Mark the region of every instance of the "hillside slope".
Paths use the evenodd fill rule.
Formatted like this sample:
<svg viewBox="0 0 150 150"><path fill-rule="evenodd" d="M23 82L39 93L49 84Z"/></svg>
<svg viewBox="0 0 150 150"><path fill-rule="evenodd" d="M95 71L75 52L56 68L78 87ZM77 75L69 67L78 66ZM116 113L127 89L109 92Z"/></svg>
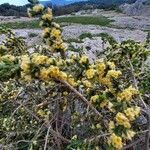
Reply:
<svg viewBox="0 0 150 150"><path fill-rule="evenodd" d="M138 15L146 16L150 16L150 1L148 0L137 0L135 3L131 4L125 4L120 6L120 9L124 12L122 13L126 13L128 15L140 16Z"/></svg>

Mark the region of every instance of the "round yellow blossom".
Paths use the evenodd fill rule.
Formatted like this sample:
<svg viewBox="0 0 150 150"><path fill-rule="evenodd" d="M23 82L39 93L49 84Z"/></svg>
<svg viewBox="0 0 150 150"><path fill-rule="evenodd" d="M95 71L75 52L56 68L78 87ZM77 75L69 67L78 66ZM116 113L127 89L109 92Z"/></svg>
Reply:
<svg viewBox="0 0 150 150"><path fill-rule="evenodd" d="M50 66L48 70L50 74L50 76L55 78L59 77L60 73L60 71L58 67L56 66L51 66L51 68Z"/></svg>
<svg viewBox="0 0 150 150"><path fill-rule="evenodd" d="M108 125L109 132L113 132L112 131L115 127L114 121L110 121Z"/></svg>
<svg viewBox="0 0 150 150"><path fill-rule="evenodd" d="M82 56L79 62L82 64L84 64L88 63L88 57L86 55L82 55Z"/></svg>
<svg viewBox="0 0 150 150"><path fill-rule="evenodd" d="M43 67L40 71L40 76L39 77L43 80L48 80L50 77L50 73L48 69L44 68Z"/></svg>
<svg viewBox="0 0 150 150"><path fill-rule="evenodd" d="M108 100L104 100L104 101L100 103L100 107L103 108L108 105L109 100L108 102Z"/></svg>
<svg viewBox="0 0 150 150"><path fill-rule="evenodd" d="M139 116L140 112L140 108L138 107L135 108L131 107L132 108L128 108L125 110L124 111L125 114L130 121L134 121L136 118L137 117Z"/></svg>
<svg viewBox="0 0 150 150"><path fill-rule="evenodd" d="M25 72L28 72L30 69L30 62L31 64L30 59L28 55L23 55L21 58L21 66L20 64L21 69Z"/></svg>
<svg viewBox="0 0 150 150"><path fill-rule="evenodd" d="M39 4L37 5L35 5L32 9L34 12L39 13L43 11L44 7L43 5Z"/></svg>
<svg viewBox="0 0 150 150"><path fill-rule="evenodd" d="M50 34L51 30L48 26L47 28L44 28L43 37L46 37Z"/></svg>
<svg viewBox="0 0 150 150"><path fill-rule="evenodd" d="M107 77L112 77L117 79L120 75L122 75L121 71L111 70L109 70L107 74Z"/></svg>
<svg viewBox="0 0 150 150"><path fill-rule="evenodd" d="M111 145L118 150L121 150L123 146L122 138L121 137L116 135L116 134L113 133L110 138L109 140L109 144L113 144Z"/></svg>
<svg viewBox="0 0 150 150"><path fill-rule="evenodd" d="M57 38L61 36L61 31L59 29L53 28L51 30L51 35L52 37L56 37Z"/></svg>
<svg viewBox="0 0 150 150"><path fill-rule="evenodd" d="M0 60L4 60L15 61L16 59L14 56L10 55L5 55L1 57L0 56Z"/></svg>
<svg viewBox="0 0 150 150"><path fill-rule="evenodd" d="M92 86L91 82L90 82L87 80L83 80L82 82L84 86L88 87L86 88L91 88Z"/></svg>
<svg viewBox="0 0 150 150"><path fill-rule="evenodd" d="M32 81L32 79L31 75L24 75L23 77L25 81Z"/></svg>
<svg viewBox="0 0 150 150"><path fill-rule="evenodd" d="M44 14L42 17L42 18L45 22L46 20L51 21L53 16L51 15L53 14L46 13L48 14Z"/></svg>
<svg viewBox="0 0 150 150"><path fill-rule="evenodd" d="M60 25L55 22L52 22L52 25L56 28L60 29Z"/></svg>
<svg viewBox="0 0 150 150"><path fill-rule="evenodd" d="M49 58L47 56L41 55L35 53L34 55L33 53L32 59L32 63L36 64L37 65L47 64Z"/></svg>
<svg viewBox="0 0 150 150"><path fill-rule="evenodd" d="M112 62L108 61L107 63L110 69L115 69L116 66L115 66L114 62Z"/></svg>
<svg viewBox="0 0 150 150"><path fill-rule="evenodd" d="M125 100L125 101L129 101L132 100L132 97L137 94L138 94L138 91L134 88L131 86L130 87L126 89L117 95L117 99L119 102Z"/></svg>
<svg viewBox="0 0 150 150"><path fill-rule="evenodd" d="M93 96L92 96L90 100L91 100L91 102L97 103L95 102L99 99L99 95L95 95Z"/></svg>
<svg viewBox="0 0 150 150"><path fill-rule="evenodd" d="M109 78L104 77L103 79L100 75L99 80L99 81L101 84L110 88L112 85L112 84Z"/></svg>
<svg viewBox="0 0 150 150"><path fill-rule="evenodd" d="M118 112L115 118L118 125L121 125L125 127L126 128L131 128L131 125L128 119L125 115L125 114Z"/></svg>
<svg viewBox="0 0 150 150"><path fill-rule="evenodd" d="M96 65L96 69L99 76L104 76L102 75L106 72L104 72L106 68L106 66L102 61L101 63L97 63Z"/></svg>
<svg viewBox="0 0 150 150"><path fill-rule="evenodd" d="M132 130L128 130L125 137L127 140L132 140L132 139L135 135L136 133Z"/></svg>
<svg viewBox="0 0 150 150"><path fill-rule="evenodd" d="M85 74L88 79L92 79L93 78L95 74L95 70L93 69L88 69Z"/></svg>
<svg viewBox="0 0 150 150"><path fill-rule="evenodd" d="M99 129L101 128L101 125L100 124L96 124L96 128Z"/></svg>
<svg viewBox="0 0 150 150"><path fill-rule="evenodd" d="M69 84L73 86L77 86L77 83L76 83L74 78L70 76L67 80Z"/></svg>
<svg viewBox="0 0 150 150"><path fill-rule="evenodd" d="M59 74L59 78L62 80L67 80L67 74L66 73L61 71Z"/></svg>

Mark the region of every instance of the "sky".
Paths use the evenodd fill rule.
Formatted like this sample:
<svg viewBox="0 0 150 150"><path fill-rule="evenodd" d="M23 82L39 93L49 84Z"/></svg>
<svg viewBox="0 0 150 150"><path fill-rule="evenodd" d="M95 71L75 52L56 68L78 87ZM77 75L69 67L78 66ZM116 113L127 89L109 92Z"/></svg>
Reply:
<svg viewBox="0 0 150 150"><path fill-rule="evenodd" d="M0 4L7 3L17 5L23 5L28 3L28 0L0 0Z"/></svg>
<svg viewBox="0 0 150 150"><path fill-rule="evenodd" d="M24 5L28 3L28 0L0 0L0 4L7 3L15 5L20 5L18 6ZM47 0L39 0L42 1L49 1ZM70 0L66 0L68 1Z"/></svg>

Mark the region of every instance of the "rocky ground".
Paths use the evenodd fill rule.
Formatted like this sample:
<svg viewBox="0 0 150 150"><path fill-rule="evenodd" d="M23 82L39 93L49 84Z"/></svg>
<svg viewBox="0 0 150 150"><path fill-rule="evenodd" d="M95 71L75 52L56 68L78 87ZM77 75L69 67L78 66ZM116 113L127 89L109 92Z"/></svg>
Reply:
<svg viewBox="0 0 150 150"><path fill-rule="evenodd" d="M130 16L112 11L95 10L91 11L92 10L88 10L86 11L82 11L75 14L76 15L86 15L97 16L102 15L114 20L112 27L104 27L93 25L86 25L72 24L64 26L63 27L63 33L64 39L78 39L79 36L84 33L90 33L94 35L100 33L107 33L113 36L119 42L124 40L131 39L138 41L144 42L146 38L147 34L146 30L150 30L150 17L138 16ZM86 52L88 47L88 52L86 53L89 53L90 57L93 57L93 53L97 51L101 51L102 50L101 46L102 42L100 37L95 37L91 39L87 38L83 39L81 43L72 42L72 46L73 45L77 48L82 48ZM18 36L23 36L27 43L28 43L29 47L33 45L38 45L43 42L42 41L41 35L42 31L39 29L17 29L15 31ZM22 18L4 17L0 17L1 22L18 21L28 21L27 18ZM2 34L0 37L0 42L5 38Z"/></svg>

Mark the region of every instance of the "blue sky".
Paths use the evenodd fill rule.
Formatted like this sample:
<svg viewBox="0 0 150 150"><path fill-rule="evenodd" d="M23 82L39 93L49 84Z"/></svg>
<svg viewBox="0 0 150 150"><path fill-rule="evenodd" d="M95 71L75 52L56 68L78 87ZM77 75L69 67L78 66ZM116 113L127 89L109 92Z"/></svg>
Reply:
<svg viewBox="0 0 150 150"><path fill-rule="evenodd" d="M16 5L23 5L28 3L28 0L0 0L0 4L7 3L8 3Z"/></svg>
<svg viewBox="0 0 150 150"><path fill-rule="evenodd" d="M0 4L7 3L17 5L24 5L28 3L28 0L0 0ZM48 0L39 0L42 1L50 1ZM70 0L66 0L68 1Z"/></svg>
<svg viewBox="0 0 150 150"><path fill-rule="evenodd" d="M0 4L7 3L17 5L23 5L28 3L28 0L0 0ZM43 1L49 1L47 0L40 0Z"/></svg>
<svg viewBox="0 0 150 150"><path fill-rule="evenodd" d="M0 4L7 3L17 5L24 5L28 3L28 0L0 0ZM39 0L42 1L51 1L49 0ZM70 0L66 0L68 1Z"/></svg>

